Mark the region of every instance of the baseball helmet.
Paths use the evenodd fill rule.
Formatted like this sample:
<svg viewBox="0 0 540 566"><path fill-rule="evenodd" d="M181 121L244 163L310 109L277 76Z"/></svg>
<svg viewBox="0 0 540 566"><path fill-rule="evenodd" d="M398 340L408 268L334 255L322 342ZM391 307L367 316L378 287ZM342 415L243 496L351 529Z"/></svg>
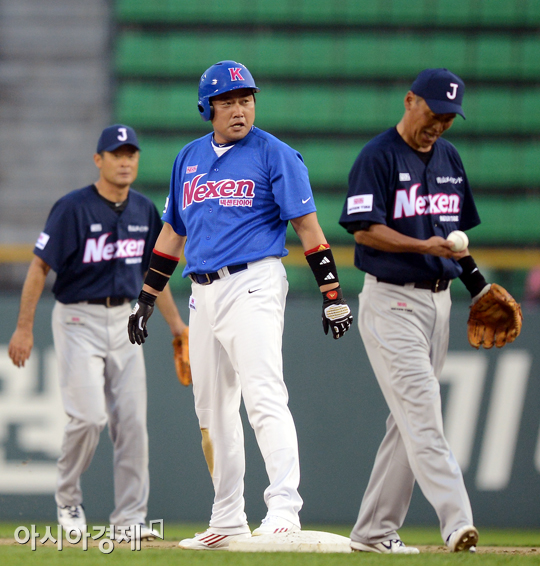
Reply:
<svg viewBox="0 0 540 566"><path fill-rule="evenodd" d="M210 98L233 90L247 88L252 89L254 93L260 90L256 85L254 80L248 69L240 63L230 60L224 60L213 65L204 72L200 79L198 93L198 109L203 120L206 121L213 119L213 109Z"/></svg>

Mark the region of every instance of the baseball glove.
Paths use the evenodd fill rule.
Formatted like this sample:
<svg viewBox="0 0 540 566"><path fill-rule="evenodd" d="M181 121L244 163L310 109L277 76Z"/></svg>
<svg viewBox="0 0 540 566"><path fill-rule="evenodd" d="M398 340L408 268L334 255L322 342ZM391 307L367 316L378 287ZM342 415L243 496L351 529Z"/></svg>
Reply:
<svg viewBox="0 0 540 566"><path fill-rule="evenodd" d="M189 357L189 329L187 326L180 336L175 336L172 342L175 367L178 379L182 385L189 386L192 382L191 371Z"/></svg>
<svg viewBox="0 0 540 566"><path fill-rule="evenodd" d="M470 345L477 349L482 346L486 349L492 348L494 344L499 348L514 341L519 335L521 331L523 318L520 306L510 294L500 285L493 283L487 292L480 297L470 308L468 323L468 338Z"/></svg>

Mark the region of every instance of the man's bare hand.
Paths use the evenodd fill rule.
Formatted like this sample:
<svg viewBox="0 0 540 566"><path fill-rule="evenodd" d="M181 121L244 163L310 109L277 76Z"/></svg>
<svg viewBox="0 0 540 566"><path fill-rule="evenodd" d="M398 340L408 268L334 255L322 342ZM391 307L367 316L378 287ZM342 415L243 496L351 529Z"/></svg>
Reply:
<svg viewBox="0 0 540 566"><path fill-rule="evenodd" d="M442 237L437 236L433 236L427 240L424 240L424 248L422 252L423 253L446 258L452 258L458 260L469 254L468 248L460 252L454 252L450 249L453 245L452 242Z"/></svg>
<svg viewBox="0 0 540 566"><path fill-rule="evenodd" d="M27 331L20 329L16 329L10 341L8 348L8 354L14 365L18 367L24 367L25 363L29 358L33 347L33 335L32 331Z"/></svg>

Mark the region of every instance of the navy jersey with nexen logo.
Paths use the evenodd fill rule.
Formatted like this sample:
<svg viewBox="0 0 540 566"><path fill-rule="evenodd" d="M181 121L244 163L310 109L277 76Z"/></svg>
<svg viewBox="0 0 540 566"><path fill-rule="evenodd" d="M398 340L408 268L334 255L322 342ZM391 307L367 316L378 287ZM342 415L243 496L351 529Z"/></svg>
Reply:
<svg viewBox="0 0 540 566"><path fill-rule="evenodd" d="M158 211L149 199L130 188L127 207L119 214L110 208L98 194L93 185L70 192L55 203L48 217L45 228L37 240L34 252L58 274L52 290L56 299L64 304L107 297L126 297L132 299L138 295L143 283L143 275L148 268L151 253L162 226Z"/></svg>
<svg viewBox="0 0 540 566"><path fill-rule="evenodd" d="M316 211L306 167L300 154L273 136L254 127L247 135L219 158L212 147L212 133L186 145L176 159L172 172L170 192L162 219L171 225L178 235L188 235L184 252L187 264L183 274L213 272L225 266L255 261L271 256L283 257L288 253L284 246L288 220Z"/></svg>
<svg viewBox="0 0 540 566"><path fill-rule="evenodd" d="M383 224L407 236L424 240L434 236L446 238L451 231L458 229L464 231L478 225L480 221L461 159L453 145L441 138L434 143L432 156L427 167L413 149L402 139L396 129L392 128L376 137L365 146L352 167L349 177L349 191L339 223L347 229L363 221ZM355 267L382 279L402 283L441 278L454 279L462 273L457 261L427 254L383 252L367 246L356 244L355 255Z"/></svg>

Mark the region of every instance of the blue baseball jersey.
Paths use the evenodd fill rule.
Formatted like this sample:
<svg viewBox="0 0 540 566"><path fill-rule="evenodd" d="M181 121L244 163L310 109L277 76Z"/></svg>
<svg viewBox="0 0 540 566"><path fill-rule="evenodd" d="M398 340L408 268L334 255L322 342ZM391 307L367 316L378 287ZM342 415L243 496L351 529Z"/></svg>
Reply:
<svg viewBox="0 0 540 566"><path fill-rule="evenodd" d="M173 227L176 233L187 237L184 253L187 262L183 274L213 272L225 266L256 261L271 256L283 257L288 254L285 244L287 221L316 211L307 169L300 154L270 134L255 127L219 158L212 147L212 133L198 139L184 147L175 160L171 178L170 192L162 219Z"/></svg>
<svg viewBox="0 0 540 566"><path fill-rule="evenodd" d="M467 230L479 224L480 220L462 162L455 147L440 137L433 146L433 153L427 167L416 153L401 137L394 127L371 140L361 151L352 168L349 177L349 190L339 223L348 230L363 222L383 224L405 235L424 240L434 236L447 237L452 230ZM403 283L442 278L454 279L461 274L462 269L456 260L416 253L395 253L380 251L368 246L355 244L355 267L380 278L397 283Z"/></svg>
<svg viewBox="0 0 540 566"><path fill-rule="evenodd" d="M143 284L144 274L147 270L154 245L162 226L158 211L150 200L133 189L129 189L127 206L120 214L111 209L92 185L71 192L57 201L51 210L44 229L36 242L34 253L50 266L56 273L56 279L52 291L59 302L70 303L108 297L125 297L131 299L137 297Z"/></svg>

